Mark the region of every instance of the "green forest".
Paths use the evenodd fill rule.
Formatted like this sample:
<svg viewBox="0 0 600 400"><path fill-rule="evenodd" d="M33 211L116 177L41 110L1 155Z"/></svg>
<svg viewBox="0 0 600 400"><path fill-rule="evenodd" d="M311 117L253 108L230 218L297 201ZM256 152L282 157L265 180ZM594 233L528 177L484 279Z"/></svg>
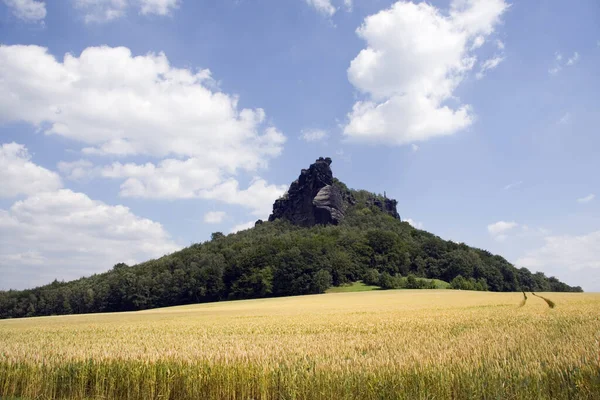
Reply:
<svg viewBox="0 0 600 400"><path fill-rule="evenodd" d="M107 272L68 282L55 281L42 287L19 291L0 291L0 318L6 318L83 313L130 311L203 302L322 293L330 287L359 281L385 289L400 288L436 288L433 279L451 282L450 288L469 290L582 292L581 287L572 287L540 272L533 273L524 268L517 269L502 257L483 250L445 240L394 218L368 202L374 195L368 192L351 190L336 179L335 183L355 197L356 203L346 211L346 217L340 225L317 226L302 228L281 220L259 224L254 228L234 234L213 233L209 241L198 243L172 254L133 266L120 263Z"/></svg>

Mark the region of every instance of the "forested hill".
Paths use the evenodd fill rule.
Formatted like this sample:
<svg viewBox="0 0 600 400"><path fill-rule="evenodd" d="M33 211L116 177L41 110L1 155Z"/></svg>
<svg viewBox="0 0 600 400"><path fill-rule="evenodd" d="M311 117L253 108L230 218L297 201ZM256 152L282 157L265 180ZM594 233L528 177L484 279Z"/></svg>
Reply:
<svg viewBox="0 0 600 400"><path fill-rule="evenodd" d="M329 208L328 223L307 224L301 217L296 224L292 218L272 218L270 222L258 223L255 228L229 235L214 233L210 241L196 244L172 254L133 266L118 263L108 272L69 282L57 282L30 290L0 292L0 318L79 313L126 311L221 300L322 293L330 286L361 280L394 288L394 280L401 276L412 276L468 283L472 289L498 291L582 291L580 287L572 287L542 273L533 273L524 268L518 269L501 257L482 250L445 240L400 221L395 201L364 191L351 190L334 178L328 191L343 200L335 211L321 194L315 198L314 216L321 219L323 210ZM280 207L293 196L289 193L278 201Z"/></svg>

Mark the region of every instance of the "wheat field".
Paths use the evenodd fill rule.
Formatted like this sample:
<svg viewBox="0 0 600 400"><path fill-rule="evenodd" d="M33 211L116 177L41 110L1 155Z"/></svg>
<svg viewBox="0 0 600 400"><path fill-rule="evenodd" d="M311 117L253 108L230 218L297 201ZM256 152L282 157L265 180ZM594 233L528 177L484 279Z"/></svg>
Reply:
<svg viewBox="0 0 600 400"><path fill-rule="evenodd" d="M0 321L0 397L30 399L412 399L480 398L485 399L600 399L600 294L543 294L558 305L551 310L542 299L530 296L524 307L518 307L523 294L432 290L395 290L347 293L202 304L130 313L48 317Z"/></svg>

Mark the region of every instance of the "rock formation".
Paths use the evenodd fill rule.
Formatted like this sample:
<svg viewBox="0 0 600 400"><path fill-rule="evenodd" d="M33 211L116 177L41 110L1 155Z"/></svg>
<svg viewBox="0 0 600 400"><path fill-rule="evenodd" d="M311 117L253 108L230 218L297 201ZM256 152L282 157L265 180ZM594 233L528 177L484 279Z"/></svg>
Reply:
<svg viewBox="0 0 600 400"><path fill-rule="evenodd" d="M308 227L318 224L326 225L331 224L337 225L343 220L346 210L356 203L352 194L347 188L344 192L334 181L332 171L330 167L332 161L330 157L325 158L321 157L307 169L303 169L298 179L293 182L287 192L279 199L274 202L272 214L268 217L270 222L279 219L285 219L296 225ZM368 200L369 205L377 207L398 219L401 219L396 209L397 204L396 200L384 198L383 200L378 197L374 196Z"/></svg>
<svg viewBox="0 0 600 400"><path fill-rule="evenodd" d="M379 208L383 211L389 214L395 218L400 220L400 216L397 211L397 200L384 197L383 201L379 198L373 197L368 200L369 205L375 206Z"/></svg>

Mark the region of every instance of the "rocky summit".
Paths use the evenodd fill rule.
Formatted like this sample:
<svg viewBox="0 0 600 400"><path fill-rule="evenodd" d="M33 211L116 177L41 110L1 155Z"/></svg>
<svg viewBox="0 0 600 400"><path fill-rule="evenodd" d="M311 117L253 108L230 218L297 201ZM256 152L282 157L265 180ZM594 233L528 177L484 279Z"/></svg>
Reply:
<svg viewBox="0 0 600 400"><path fill-rule="evenodd" d="M298 179L293 182L287 192L280 198L275 201L272 214L268 217L270 222L279 219L285 219L296 225L307 227L319 224L324 225L332 224L337 225L343 220L346 210L356 203L352 191L347 190L343 184L339 184L334 178L331 168L332 159L328 157L321 157L307 169L303 169ZM400 219L397 209L397 200L382 198L374 195L368 199L369 205L377 207L395 218Z"/></svg>

